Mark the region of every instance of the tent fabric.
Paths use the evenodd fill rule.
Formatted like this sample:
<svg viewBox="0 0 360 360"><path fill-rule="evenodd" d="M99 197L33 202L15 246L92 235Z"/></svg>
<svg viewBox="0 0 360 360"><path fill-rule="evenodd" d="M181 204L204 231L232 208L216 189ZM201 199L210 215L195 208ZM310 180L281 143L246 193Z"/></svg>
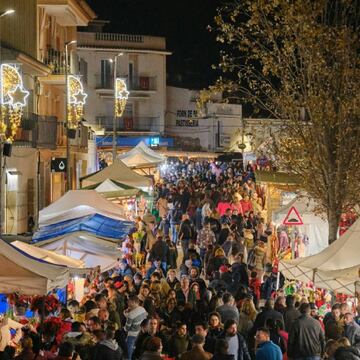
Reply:
<svg viewBox="0 0 360 360"><path fill-rule="evenodd" d="M155 166L165 161L167 159L162 155L157 153L146 145L143 141L139 142L134 148L127 152L118 156L118 158L122 160L126 165L130 167L145 166Z"/></svg>
<svg viewBox="0 0 360 360"><path fill-rule="evenodd" d="M96 183L100 183L108 179L118 182L123 183L126 185L138 188L149 188L152 184L152 180L144 176L138 174L125 165L121 160L116 160L114 163L100 171L86 176L81 179L84 186L87 186Z"/></svg>
<svg viewBox="0 0 360 360"><path fill-rule="evenodd" d="M328 243L328 222L319 216L315 215L315 211L316 205L315 201L304 194L300 194L292 200L288 204L273 212L272 219L274 223L282 224L292 206L295 207L299 214L304 224L299 226L298 227L302 234L306 234L309 239L309 244L306 248L306 256L317 254L326 247Z"/></svg>
<svg viewBox="0 0 360 360"><path fill-rule="evenodd" d="M347 232L321 252L315 255L293 260L282 260L280 263L280 269L286 277L307 282L312 281L315 274L315 284L319 288L322 280L324 287L333 290L338 290L337 287L344 287L347 283L347 288L353 290L355 281L359 280L360 261L358 257L360 245L360 218L347 230ZM327 284L323 279L332 279L332 285L329 280ZM351 287L349 284L353 284Z"/></svg>
<svg viewBox="0 0 360 360"><path fill-rule="evenodd" d="M126 190L131 189L137 189L135 188L113 180L107 179L104 181L99 183L95 183L81 188L83 190L94 190L99 186L106 182L109 184L115 184L113 185L118 187L118 188Z"/></svg>
<svg viewBox="0 0 360 360"><path fill-rule="evenodd" d="M63 196L39 212L39 227L61 222L72 219L93 214L99 214L117 220L125 220L123 208L105 199L97 192L93 190L70 190Z"/></svg>
<svg viewBox="0 0 360 360"><path fill-rule="evenodd" d="M69 279L69 271L68 267L51 264L43 260L38 259L11 245L0 239L0 260L1 264L0 271L0 293L8 293L17 292L28 295L44 295L56 288L62 288L66 286Z"/></svg>
<svg viewBox="0 0 360 360"><path fill-rule="evenodd" d="M91 268L100 266L101 271L106 271L116 266L118 258L121 258L121 253L116 243L102 239L92 235L81 232L68 234L60 238L35 244L43 249L54 251L59 254L71 257L83 261L87 267Z"/></svg>
<svg viewBox="0 0 360 360"><path fill-rule="evenodd" d="M68 267L70 272L71 276L78 276L85 275L89 273L90 269L85 268L85 264L83 261L79 260L66 256L57 254L57 253L50 251L25 243L21 241L15 241L10 244L21 250L27 254L31 256L45 261L52 264L66 266Z"/></svg>
<svg viewBox="0 0 360 360"><path fill-rule="evenodd" d="M94 190L100 193L115 191L124 190L124 188L118 185L111 180L110 179L106 179L106 180L97 186Z"/></svg>
<svg viewBox="0 0 360 360"><path fill-rule="evenodd" d="M91 234L93 234L99 237L118 240L129 234L134 224L130 221L124 221L112 219L99 214L95 214L93 215L86 216L40 227L40 229L34 233L32 240L34 242L43 241L79 231L85 231Z"/></svg>
<svg viewBox="0 0 360 360"><path fill-rule="evenodd" d="M157 153L151 149L142 141L139 144L129 151L125 153L118 156L118 159L120 159L129 167L134 167L132 168L141 167L154 167L165 161L166 159L165 157Z"/></svg>
<svg viewBox="0 0 360 360"><path fill-rule="evenodd" d="M149 194L139 189L123 189L125 190L114 191L110 191L102 193L100 194L106 198L127 198L139 196L143 195L143 196L147 197L150 195Z"/></svg>

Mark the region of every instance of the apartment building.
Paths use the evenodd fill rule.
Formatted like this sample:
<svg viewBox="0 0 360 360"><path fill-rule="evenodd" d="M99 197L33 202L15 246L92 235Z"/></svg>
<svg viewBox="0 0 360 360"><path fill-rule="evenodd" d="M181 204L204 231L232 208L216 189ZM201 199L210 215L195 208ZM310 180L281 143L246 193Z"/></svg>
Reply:
<svg viewBox="0 0 360 360"><path fill-rule="evenodd" d="M77 34L77 53L81 60L84 82L87 86L88 96L86 107L86 119L91 128L95 129L98 136L98 146L105 149L111 147L114 116L114 74L122 79L126 82L129 95L125 110L121 118L116 119L117 142L119 147L133 146L142 139L148 142L154 137L159 137L164 131L164 119L166 104L166 56L171 54L166 50L165 38L150 36L125 34L107 33L103 31L106 21L93 21L87 28Z"/></svg>
<svg viewBox="0 0 360 360"><path fill-rule="evenodd" d="M62 172L51 172L51 162L53 158L66 158L65 95L65 70L67 65L69 74L79 74L80 63L76 55L76 46L69 44L69 58L65 59L65 44L70 41L76 41L77 27L86 26L96 16L84 0L2 0L0 11L10 8L15 10L14 15L1 17L1 46L0 59L2 63L16 64L21 71L25 88L29 91L28 104L25 110L12 147L12 155L4 159L3 183L1 187L4 211L2 218L2 231L8 233L21 233L26 231L28 216L36 218L38 210L60 197L65 191L66 175ZM96 147L88 128L80 122L78 127L72 131L71 148L71 170L74 189L79 177L96 169Z"/></svg>

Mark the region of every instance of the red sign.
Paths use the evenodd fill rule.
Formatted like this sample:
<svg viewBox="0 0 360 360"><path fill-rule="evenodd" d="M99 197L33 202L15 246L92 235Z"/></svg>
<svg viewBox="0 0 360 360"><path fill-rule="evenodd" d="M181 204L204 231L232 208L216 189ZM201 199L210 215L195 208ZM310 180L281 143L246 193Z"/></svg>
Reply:
<svg viewBox="0 0 360 360"><path fill-rule="evenodd" d="M292 206L289 211L283 222L284 225L292 226L293 225L303 225L303 222L297 210L294 206Z"/></svg>

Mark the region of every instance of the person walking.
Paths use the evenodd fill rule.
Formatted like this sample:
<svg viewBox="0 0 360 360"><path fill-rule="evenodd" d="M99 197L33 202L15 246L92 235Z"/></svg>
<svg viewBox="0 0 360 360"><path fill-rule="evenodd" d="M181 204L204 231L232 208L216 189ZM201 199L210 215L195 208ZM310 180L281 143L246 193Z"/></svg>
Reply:
<svg viewBox="0 0 360 360"><path fill-rule="evenodd" d="M257 347L256 354L256 360L282 360L283 358L281 350L279 346L273 343L270 339L270 331L266 328L259 328L256 333L256 343Z"/></svg>
<svg viewBox="0 0 360 360"><path fill-rule="evenodd" d="M187 351L181 355L180 359L183 360L209 360L212 358L212 354L204 350L205 338L205 337L201 335L195 334L191 339L192 346L191 350Z"/></svg>
<svg viewBox="0 0 360 360"><path fill-rule="evenodd" d="M294 360L306 359L311 360L319 360L323 354L325 345L325 338L324 333L319 322L310 316L311 309L309 303L303 303L300 307L301 316L294 321L289 334L288 347L288 352L287 350L288 357Z"/></svg>

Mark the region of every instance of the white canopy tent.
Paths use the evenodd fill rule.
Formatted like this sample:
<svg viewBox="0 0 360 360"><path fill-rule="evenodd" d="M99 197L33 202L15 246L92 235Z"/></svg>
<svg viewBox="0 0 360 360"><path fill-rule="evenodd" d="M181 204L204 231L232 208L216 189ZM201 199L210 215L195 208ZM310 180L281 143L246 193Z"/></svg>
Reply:
<svg viewBox="0 0 360 360"><path fill-rule="evenodd" d="M33 245L28 244L21 241L15 241L10 244L31 256L45 261L52 264L65 266L69 267L70 275L74 277L77 276L81 276L86 274L91 270L85 267L85 262L81 260L75 259L68 256L63 255L55 253L55 252L40 248Z"/></svg>
<svg viewBox="0 0 360 360"><path fill-rule="evenodd" d="M69 271L68 267L51 264L28 255L12 245L0 239L0 293L7 293L17 292L28 295L44 295L56 288L63 288L67 285L69 278Z"/></svg>
<svg viewBox="0 0 360 360"><path fill-rule="evenodd" d="M123 208L107 200L94 190L70 190L59 199L40 211L39 214L39 225L43 226L61 222L72 219L94 214L99 214L117 220L125 220Z"/></svg>
<svg viewBox="0 0 360 360"><path fill-rule="evenodd" d="M347 232L321 252L315 255L303 258L292 260L282 260L280 263L280 269L286 278L299 280L305 282L314 281L316 286L345 293L354 293L354 283L359 280L360 260L359 256L360 246L360 218L347 230Z"/></svg>
<svg viewBox="0 0 360 360"><path fill-rule="evenodd" d="M108 179L133 187L140 188L146 191L152 184L152 180L135 172L128 167L120 160L116 160L114 163L107 167L102 170L84 177L81 179L82 183L82 187L100 183Z"/></svg>
<svg viewBox="0 0 360 360"><path fill-rule="evenodd" d="M107 179L104 181L95 188L94 190L98 192L99 193L103 193L115 191L120 191L125 189L115 183L112 180L108 179Z"/></svg>
<svg viewBox="0 0 360 360"><path fill-rule="evenodd" d="M165 157L157 153L151 149L142 141L132 149L125 153L118 156L118 158L122 161L129 167L152 167L156 166L165 161Z"/></svg>
<svg viewBox="0 0 360 360"><path fill-rule="evenodd" d="M83 261L86 267L93 268L100 265L101 270L104 271L111 269L115 266L119 257L121 257L121 253L116 243L108 241L84 232L75 232L59 238L39 242L34 245L44 249L53 251L58 254L64 255Z"/></svg>
<svg viewBox="0 0 360 360"><path fill-rule="evenodd" d="M292 207L295 207L299 214L303 222L303 225L299 225L298 228L302 234L306 234L310 240L306 250L306 255L313 255L324 249L328 243L328 222L319 216L315 215L315 210L316 204L314 200L303 194L300 194L286 205L273 212L272 217L274 223L278 224L282 224L287 215Z"/></svg>

